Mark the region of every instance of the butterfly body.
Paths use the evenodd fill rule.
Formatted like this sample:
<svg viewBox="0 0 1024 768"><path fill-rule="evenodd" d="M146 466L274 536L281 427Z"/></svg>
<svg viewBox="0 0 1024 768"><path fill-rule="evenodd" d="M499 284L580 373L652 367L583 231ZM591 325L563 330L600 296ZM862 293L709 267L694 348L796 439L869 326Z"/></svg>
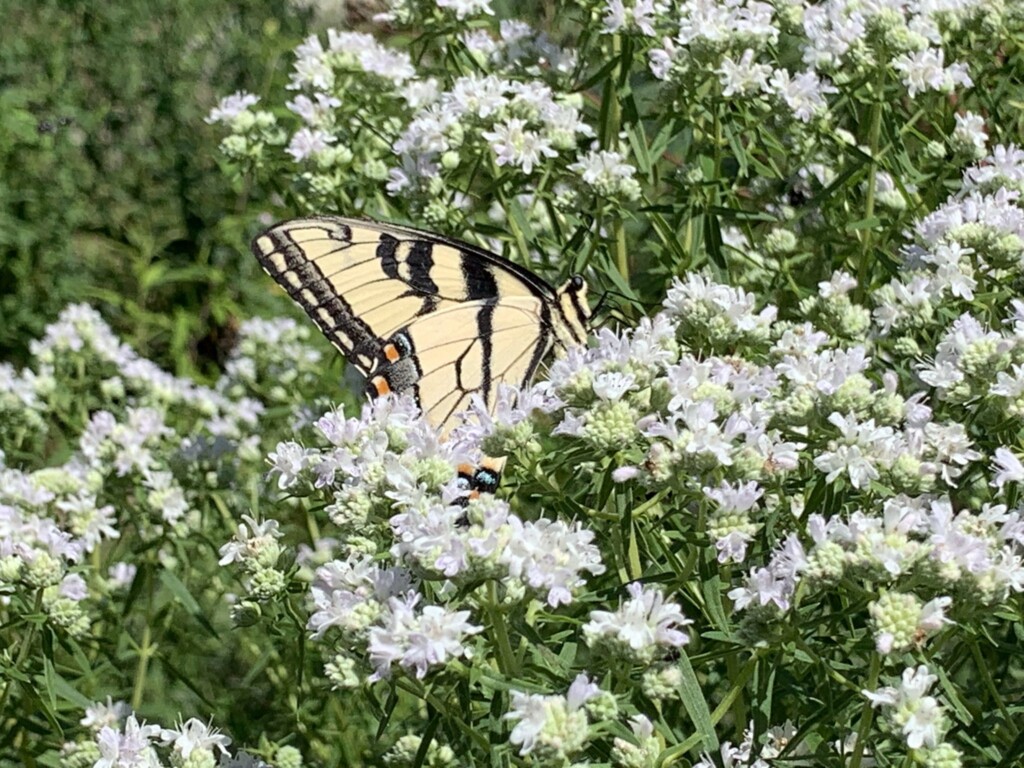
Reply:
<svg viewBox="0 0 1024 768"><path fill-rule="evenodd" d="M265 269L308 314L326 336L367 378L366 393L373 398L393 392L411 393L428 420L446 434L476 393L488 408L493 407L499 383L527 386L550 348L584 342L589 315L585 282L577 275L557 290L532 272L480 248L423 231L370 221L324 216L290 220L272 227L253 240L253 251Z"/></svg>

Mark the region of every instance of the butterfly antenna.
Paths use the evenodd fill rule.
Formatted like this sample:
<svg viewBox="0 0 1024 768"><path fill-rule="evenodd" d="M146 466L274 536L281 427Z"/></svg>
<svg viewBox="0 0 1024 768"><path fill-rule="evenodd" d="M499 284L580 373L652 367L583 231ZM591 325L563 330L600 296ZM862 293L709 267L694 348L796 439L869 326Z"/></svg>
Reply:
<svg viewBox="0 0 1024 768"><path fill-rule="evenodd" d="M592 313L592 317L598 322L599 315L603 308L610 315L615 314L616 308L608 299L615 297L623 300L623 303L628 305L632 308L637 309L643 314L647 314L656 309L660 306L660 302L645 302L635 297L613 289L604 289ZM626 314L620 311L618 314L621 320L628 320Z"/></svg>

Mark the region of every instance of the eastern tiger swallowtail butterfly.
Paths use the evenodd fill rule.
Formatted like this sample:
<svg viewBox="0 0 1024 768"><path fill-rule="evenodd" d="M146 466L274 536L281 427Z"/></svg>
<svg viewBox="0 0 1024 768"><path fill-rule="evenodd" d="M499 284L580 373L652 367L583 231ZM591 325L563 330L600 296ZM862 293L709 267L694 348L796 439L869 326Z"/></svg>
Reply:
<svg viewBox="0 0 1024 768"><path fill-rule="evenodd" d="M472 394L478 394L488 408L493 408L499 383L527 386L550 348L584 342L589 315L585 281L578 274L557 289L528 270L476 246L418 230L370 221L323 216L296 219L279 223L255 238L251 247L263 267L305 311L335 347L367 378L366 393L372 398L392 392L410 393L428 420L447 435L458 413L468 407ZM479 489L494 490L502 462L497 459L475 471L465 470Z"/></svg>

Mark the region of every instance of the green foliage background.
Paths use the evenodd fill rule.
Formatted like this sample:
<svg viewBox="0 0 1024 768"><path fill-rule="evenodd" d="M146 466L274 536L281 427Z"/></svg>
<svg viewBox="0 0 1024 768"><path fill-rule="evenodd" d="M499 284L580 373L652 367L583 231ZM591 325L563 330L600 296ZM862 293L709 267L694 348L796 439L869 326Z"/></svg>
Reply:
<svg viewBox="0 0 1024 768"><path fill-rule="evenodd" d="M3 22L7 32L0 47L0 359L24 363L29 342L68 302L87 301L99 307L127 342L178 373L209 373L229 338L235 315L249 316L270 295L245 247L261 201L242 185L233 188L216 166L217 134L202 120L223 93L244 87L258 92L283 75L289 62L283 56L302 36L306 19L283 0L200 0L102 3L43 1L5 4Z"/></svg>

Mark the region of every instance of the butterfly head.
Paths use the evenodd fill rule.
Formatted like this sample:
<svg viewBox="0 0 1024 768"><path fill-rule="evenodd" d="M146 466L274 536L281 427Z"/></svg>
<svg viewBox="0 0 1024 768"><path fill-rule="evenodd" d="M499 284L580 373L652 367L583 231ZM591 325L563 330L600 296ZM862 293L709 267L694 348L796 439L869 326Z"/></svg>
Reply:
<svg viewBox="0 0 1024 768"><path fill-rule="evenodd" d="M590 310L586 300L587 294L587 284L584 278L577 274L569 278L556 292L556 302L560 322L555 322L555 331L559 341L566 346L585 343L587 337L590 314Z"/></svg>

